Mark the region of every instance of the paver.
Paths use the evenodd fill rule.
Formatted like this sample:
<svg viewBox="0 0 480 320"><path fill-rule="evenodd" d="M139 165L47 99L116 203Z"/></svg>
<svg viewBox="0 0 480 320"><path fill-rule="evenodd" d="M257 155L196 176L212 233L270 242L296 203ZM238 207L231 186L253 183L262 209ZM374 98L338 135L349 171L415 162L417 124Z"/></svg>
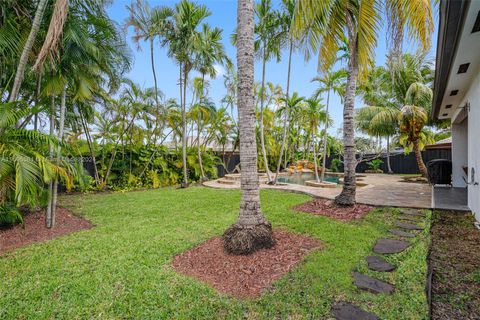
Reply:
<svg viewBox="0 0 480 320"><path fill-rule="evenodd" d="M374 271L385 272L389 272L395 270L395 267L386 261L386 260L379 256L369 256L365 258L368 264L368 268Z"/></svg>
<svg viewBox="0 0 480 320"><path fill-rule="evenodd" d="M417 235L407 232L397 229L390 229L389 232L394 235L402 237L411 238L413 238Z"/></svg>
<svg viewBox="0 0 480 320"><path fill-rule="evenodd" d="M423 228L415 224L407 223L399 221L396 224L396 226L404 229L411 230L423 230Z"/></svg>
<svg viewBox="0 0 480 320"><path fill-rule="evenodd" d="M391 284L371 277L357 272L354 272L353 276L354 278L355 285L359 288L370 292L376 294L384 293L389 294L394 291L394 286Z"/></svg>
<svg viewBox="0 0 480 320"><path fill-rule="evenodd" d="M340 320L378 320L379 317L372 313L365 311L357 306L347 302L340 301L335 303L332 307L332 314L335 319Z"/></svg>
<svg viewBox="0 0 480 320"><path fill-rule="evenodd" d="M373 249L374 253L385 254L389 254L398 253L403 251L410 246L409 242L399 240L389 239L382 238L382 239L377 240L377 241Z"/></svg>

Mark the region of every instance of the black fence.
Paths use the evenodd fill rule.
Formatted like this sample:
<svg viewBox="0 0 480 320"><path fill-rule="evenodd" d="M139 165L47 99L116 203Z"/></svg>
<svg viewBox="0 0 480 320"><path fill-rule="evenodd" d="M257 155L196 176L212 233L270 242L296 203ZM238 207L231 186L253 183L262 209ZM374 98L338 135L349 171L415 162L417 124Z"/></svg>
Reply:
<svg viewBox="0 0 480 320"><path fill-rule="evenodd" d="M390 156L390 165L393 172L401 174L420 174L414 153L405 154L402 152L392 152ZM439 159L446 159L451 160L451 149L430 149L422 151L422 157L425 164L427 164L430 160ZM228 171L232 172L239 163L240 159L238 152L231 155L227 155L223 158L228 167ZM369 166L367 162L362 162L357 165L356 172L362 173L369 169ZM387 172L387 165L386 156L384 155L378 158L383 161L380 167L384 172ZM219 177L223 177L226 173L225 169L222 164L217 167ZM327 168L331 168L331 163L334 158L338 158L338 156L332 156L327 158L327 162L326 164ZM339 171L343 172L343 165L339 165ZM368 157L372 155L366 155L363 157ZM222 154L218 156L222 159Z"/></svg>

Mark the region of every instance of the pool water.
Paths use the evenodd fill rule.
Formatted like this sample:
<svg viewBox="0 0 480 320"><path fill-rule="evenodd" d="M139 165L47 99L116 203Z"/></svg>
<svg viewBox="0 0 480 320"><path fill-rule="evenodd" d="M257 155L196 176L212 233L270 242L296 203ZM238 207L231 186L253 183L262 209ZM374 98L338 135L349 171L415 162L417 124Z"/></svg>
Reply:
<svg viewBox="0 0 480 320"><path fill-rule="evenodd" d="M289 175L278 177L278 181L284 183L296 184L301 185L305 185L305 181L314 180L315 180L315 174L313 173L297 173ZM329 176L327 173L324 180L328 182L338 183L339 179L339 177L335 176Z"/></svg>

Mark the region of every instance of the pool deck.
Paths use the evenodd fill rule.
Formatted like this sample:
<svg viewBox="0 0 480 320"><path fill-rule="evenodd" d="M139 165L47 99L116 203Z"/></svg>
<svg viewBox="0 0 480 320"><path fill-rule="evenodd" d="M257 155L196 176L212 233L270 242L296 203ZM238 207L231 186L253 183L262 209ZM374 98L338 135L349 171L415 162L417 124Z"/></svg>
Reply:
<svg viewBox="0 0 480 320"><path fill-rule="evenodd" d="M366 204L375 206L406 207L425 209L432 209L432 187L427 183L405 182L400 175L374 174L366 174L361 180L369 185L357 188L357 192L356 199L358 203ZM269 185L262 183L260 189L271 189L297 193L301 193L320 198L333 199L341 192L341 185L336 188L320 188L294 184L274 185ZM239 183L233 184L223 184L214 180L205 182L202 184L207 187L222 189L237 189L240 187Z"/></svg>

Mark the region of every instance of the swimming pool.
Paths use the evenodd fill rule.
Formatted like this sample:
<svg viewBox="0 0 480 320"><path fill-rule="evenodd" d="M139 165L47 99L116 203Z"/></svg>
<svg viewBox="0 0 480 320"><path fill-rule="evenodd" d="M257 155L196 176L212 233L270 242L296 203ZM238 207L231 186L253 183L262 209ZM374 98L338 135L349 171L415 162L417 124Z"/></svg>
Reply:
<svg viewBox="0 0 480 320"><path fill-rule="evenodd" d="M278 177L278 181L284 183L296 184L301 185L305 185L305 181L314 180L315 180L315 174L313 173L294 173L294 174L283 176ZM338 176L333 176L326 174L324 180L328 182L332 182L338 184L339 178Z"/></svg>

